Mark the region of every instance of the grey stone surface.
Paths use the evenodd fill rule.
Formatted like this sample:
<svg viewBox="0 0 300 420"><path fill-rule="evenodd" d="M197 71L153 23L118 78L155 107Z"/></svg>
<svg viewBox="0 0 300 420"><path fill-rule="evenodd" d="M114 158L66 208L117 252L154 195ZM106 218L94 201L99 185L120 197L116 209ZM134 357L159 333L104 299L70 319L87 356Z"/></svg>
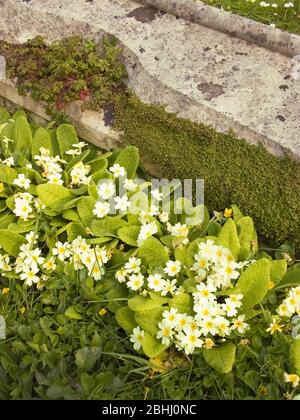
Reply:
<svg viewBox="0 0 300 420"><path fill-rule="evenodd" d="M194 0L137 0L138 2L148 6L154 7L171 14L225 33L230 35L281 53L291 57L300 53L300 36L283 31L246 18L241 16L235 15L225 11Z"/></svg>
<svg viewBox="0 0 300 420"><path fill-rule="evenodd" d="M0 80L4 80L6 76L6 62L5 57L4 57L0 55Z"/></svg>
<svg viewBox="0 0 300 420"><path fill-rule="evenodd" d="M206 123L221 131L226 131L232 127L240 137L244 137L250 142L262 141L271 152L278 154L282 153L282 148L287 148L300 158L300 82L292 78L291 74L294 64L290 58L210 28L143 6L137 2L122 0L96 0L89 2L82 0L33 0L26 2L19 0L0 0L0 37L9 41L24 41L37 35L44 35L50 41L70 35L92 36L98 40L105 34L114 34L124 48L124 58L129 74L129 85L144 102L167 105L167 110L194 121Z"/></svg>

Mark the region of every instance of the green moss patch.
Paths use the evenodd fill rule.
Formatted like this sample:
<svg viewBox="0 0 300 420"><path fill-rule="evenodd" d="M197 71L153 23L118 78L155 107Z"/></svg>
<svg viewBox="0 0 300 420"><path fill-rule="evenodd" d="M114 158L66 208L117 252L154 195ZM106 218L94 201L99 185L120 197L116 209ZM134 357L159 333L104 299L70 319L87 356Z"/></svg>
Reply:
<svg viewBox="0 0 300 420"><path fill-rule="evenodd" d="M300 188L300 165L290 157L279 159L267 152L263 146L256 146L248 144L245 140L237 139L233 134L221 134L203 124L196 124L166 112L163 108L145 104L134 97L119 113L119 127L124 131L123 140L125 144L133 144L139 147L141 154L148 157L152 162L161 165L161 175L171 178L203 178L205 182L205 203L212 210L223 209L236 201L244 213L250 214L254 218L260 234L279 243L286 241L294 242L299 244L300 232Z"/></svg>

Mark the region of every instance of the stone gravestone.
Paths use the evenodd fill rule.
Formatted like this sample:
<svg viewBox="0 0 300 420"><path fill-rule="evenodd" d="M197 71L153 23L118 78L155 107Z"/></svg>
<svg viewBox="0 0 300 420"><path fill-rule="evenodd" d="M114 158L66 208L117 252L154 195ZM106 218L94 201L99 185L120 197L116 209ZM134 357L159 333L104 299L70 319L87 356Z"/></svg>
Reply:
<svg viewBox="0 0 300 420"><path fill-rule="evenodd" d="M3 80L5 80L6 68L6 64L5 57L4 57L0 55L0 81Z"/></svg>

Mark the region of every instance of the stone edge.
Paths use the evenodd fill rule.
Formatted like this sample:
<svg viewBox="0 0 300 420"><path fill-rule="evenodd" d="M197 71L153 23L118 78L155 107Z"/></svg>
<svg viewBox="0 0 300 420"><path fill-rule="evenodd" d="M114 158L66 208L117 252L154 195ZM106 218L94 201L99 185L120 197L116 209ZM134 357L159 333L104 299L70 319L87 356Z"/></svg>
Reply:
<svg viewBox="0 0 300 420"><path fill-rule="evenodd" d="M119 133L113 130L113 128L105 123L104 114L102 113L91 110L81 110L82 102L78 101L74 102L71 102L64 110L70 121L75 127L79 136L85 140L98 146L105 150L109 150L120 146ZM51 117L47 114L45 106L43 103L36 101L28 95L24 96L19 95L17 89L10 80L6 80L0 82L0 97L7 101L16 105L28 111L39 119L37 120L50 121Z"/></svg>
<svg viewBox="0 0 300 420"><path fill-rule="evenodd" d="M217 8L209 6L199 1L191 0L134 0L137 2L146 6L152 7L186 20L202 25L227 34L268 49L290 57L300 54L300 36L274 28L269 26Z"/></svg>

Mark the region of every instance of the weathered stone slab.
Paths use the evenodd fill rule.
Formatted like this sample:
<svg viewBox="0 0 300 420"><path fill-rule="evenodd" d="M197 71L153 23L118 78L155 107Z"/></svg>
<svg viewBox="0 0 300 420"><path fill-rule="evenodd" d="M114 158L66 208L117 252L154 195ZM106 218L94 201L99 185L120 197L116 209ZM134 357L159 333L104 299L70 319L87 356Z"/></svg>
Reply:
<svg viewBox="0 0 300 420"><path fill-rule="evenodd" d="M43 35L51 41L70 35L94 36L97 40L105 34L111 34L117 37L124 48L124 58L129 74L129 84L140 98L146 102L167 105L167 109L191 120L209 124L221 131L226 131L232 127L240 137L244 137L250 142L262 141L270 151L279 155L284 147L300 157L300 82L291 77L295 65L290 58L210 28L156 10L132 1L118 0L96 0L89 2L82 0L33 0L26 2L19 0L0 0L0 38L12 41L24 41L37 35Z"/></svg>
<svg viewBox="0 0 300 420"><path fill-rule="evenodd" d="M191 0L137 0L138 2L148 6L157 8L166 12L182 18L216 30L235 37L245 40L249 42L281 53L291 57L300 54L300 36L277 29L261 23L246 18L238 15L232 14L224 10L212 7L199 1Z"/></svg>

